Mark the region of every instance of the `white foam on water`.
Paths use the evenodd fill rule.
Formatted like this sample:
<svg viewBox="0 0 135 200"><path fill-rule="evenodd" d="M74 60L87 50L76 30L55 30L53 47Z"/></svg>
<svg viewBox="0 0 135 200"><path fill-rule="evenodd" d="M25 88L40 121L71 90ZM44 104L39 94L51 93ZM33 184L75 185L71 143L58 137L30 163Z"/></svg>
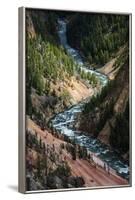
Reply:
<svg viewBox="0 0 135 200"><path fill-rule="evenodd" d="M62 129L62 133L67 136L72 137L74 137L74 131L70 129L68 129L68 128L63 126Z"/></svg>
<svg viewBox="0 0 135 200"><path fill-rule="evenodd" d="M55 124L54 123L54 127L65 125L67 125L72 122L74 122L74 120L72 118L71 120L67 120L67 121Z"/></svg>
<svg viewBox="0 0 135 200"><path fill-rule="evenodd" d="M123 173L127 174L129 170L127 169L129 168L119 168L118 172L119 170L119 173Z"/></svg>

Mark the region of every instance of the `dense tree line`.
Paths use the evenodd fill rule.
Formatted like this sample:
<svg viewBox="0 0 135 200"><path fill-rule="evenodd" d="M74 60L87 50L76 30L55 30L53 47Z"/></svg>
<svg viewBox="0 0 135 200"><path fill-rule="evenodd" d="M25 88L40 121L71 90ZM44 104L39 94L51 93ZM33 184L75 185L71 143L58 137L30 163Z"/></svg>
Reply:
<svg viewBox="0 0 135 200"><path fill-rule="evenodd" d="M96 78L95 74L89 72L85 72L82 68L82 71L80 68L79 73L81 78L88 81L88 83L94 87L97 86L97 85L99 81L97 77Z"/></svg>
<svg viewBox="0 0 135 200"><path fill-rule="evenodd" d="M64 80L65 76L69 77L73 75L74 71L74 68L75 64L72 58L66 55L65 51L61 48L53 44L48 41L43 41L41 37L40 36L35 39L33 39L27 38L27 83L31 86L35 88L38 92L40 94L43 92L47 92L49 89L49 82L47 81L43 81L44 79L56 81L57 79L60 80Z"/></svg>
<svg viewBox="0 0 135 200"><path fill-rule="evenodd" d="M68 40L71 45L74 46L80 50L81 50L84 55L87 59L87 60L90 64L94 63L100 65L102 65L106 63L113 54L114 53L123 45L128 41L129 37L129 17L125 15L101 14L89 14L79 13L73 15L75 16L71 18L68 24Z"/></svg>
<svg viewBox="0 0 135 200"><path fill-rule="evenodd" d="M64 81L65 78L70 79L71 75L72 77L74 73L74 68L76 65L71 57L67 56L64 50L56 45L53 44L48 41L43 41L41 37L39 36L40 37L32 38L27 38L27 48L26 69L26 75L27 73L26 80L26 93L28 113L32 112L31 111L31 96L30 98L31 90L32 88L36 89L36 92L40 95L44 94L48 95L52 95L55 96L55 91L51 91L51 87L50 85L52 81L54 85L58 81ZM61 92L61 96L63 99L67 99L68 95L66 91Z"/></svg>

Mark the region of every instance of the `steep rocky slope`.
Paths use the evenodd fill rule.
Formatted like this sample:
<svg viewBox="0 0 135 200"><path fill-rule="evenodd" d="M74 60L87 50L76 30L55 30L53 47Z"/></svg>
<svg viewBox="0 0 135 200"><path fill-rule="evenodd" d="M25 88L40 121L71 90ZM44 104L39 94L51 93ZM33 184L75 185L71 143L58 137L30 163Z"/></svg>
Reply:
<svg viewBox="0 0 135 200"><path fill-rule="evenodd" d="M123 155L129 151L129 124L128 126L129 120L129 65L128 60L127 47L115 64L114 71L116 68L120 68L117 71L113 80L109 81L108 85L101 91L101 94L96 97L92 98L84 107L84 111L83 112L79 117L79 122L77 123L77 127L81 130L82 130L99 138L102 142L107 144L116 149ZM117 65L118 61L120 63Z"/></svg>
<svg viewBox="0 0 135 200"><path fill-rule="evenodd" d="M43 125L47 124L48 120L57 113L89 96L93 94L93 87L88 87L82 79L77 76L76 69L77 65L69 55L67 56L63 48L60 46L57 31L58 27L55 12L45 12L41 11L40 13L34 10L28 10L26 17L26 26L27 34L26 45L27 57L26 64L27 62L26 75L27 80L26 89L27 103L26 108L27 114L31 116L33 120L36 120L38 124Z"/></svg>

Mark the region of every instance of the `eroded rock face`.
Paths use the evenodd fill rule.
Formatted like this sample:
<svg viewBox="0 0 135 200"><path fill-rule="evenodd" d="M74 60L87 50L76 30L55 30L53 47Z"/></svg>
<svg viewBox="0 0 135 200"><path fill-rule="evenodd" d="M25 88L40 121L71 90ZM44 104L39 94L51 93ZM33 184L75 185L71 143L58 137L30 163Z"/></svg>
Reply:
<svg viewBox="0 0 135 200"><path fill-rule="evenodd" d="M102 103L101 103L96 112L96 108L92 111L84 114L83 112L78 118L78 122L77 120L76 127L80 130L82 130L86 132L91 135L91 134L96 136L104 143L110 146L111 146L111 139L110 141L111 135L111 128L114 128L115 126L116 116L120 114L121 114L122 116L125 111L129 97L129 78L128 73L129 75L129 70L127 64L125 64L120 70L117 74L115 80L114 78L115 84L108 92ZM108 105L110 104L113 99L113 106L112 113L110 113L109 117L108 117L104 120L103 121L104 114L106 111L106 102ZM101 122L104 121L99 131L96 134L96 130L99 125L100 121Z"/></svg>
<svg viewBox="0 0 135 200"><path fill-rule="evenodd" d="M26 24L27 22L26 26L28 35L28 37L32 38L36 37L36 33L34 27L33 22L31 18L29 13L27 11L26 16Z"/></svg>

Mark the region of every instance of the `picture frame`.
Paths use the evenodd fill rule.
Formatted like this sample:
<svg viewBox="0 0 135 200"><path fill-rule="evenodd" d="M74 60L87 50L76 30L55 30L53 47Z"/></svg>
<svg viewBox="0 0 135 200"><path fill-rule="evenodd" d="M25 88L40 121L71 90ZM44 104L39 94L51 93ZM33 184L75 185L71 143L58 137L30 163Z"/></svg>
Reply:
<svg viewBox="0 0 135 200"><path fill-rule="evenodd" d="M19 179L18 183L19 187L19 192L26 193L68 191L105 188L116 188L132 186L132 110L132 72L131 68L132 64L132 13L111 13L84 11L60 10L21 7L19 10L19 99L19 155ZM101 91L102 88L97 89L98 78L102 83L104 87L107 83L104 67L108 71L108 62L113 62L112 66L112 70L116 71L116 75L120 69L121 61L126 63L128 70L125 74L127 74L125 81L126 85L121 86L121 91L117 97L119 104L122 100L129 99L129 113L128 124L123 117L125 109L120 117L115 115L121 113L122 107L124 105L126 110L126 104L124 104L115 106L115 114L110 113L109 117L110 121L106 118L106 123L110 123L109 128L113 124L111 131L114 132L112 139L112 143L107 144L103 142L104 132L104 125L100 131L101 138L96 136L96 131L92 126L87 128L86 117L79 127L75 120L68 124L67 121L71 119L67 113L71 114L76 112L81 113L80 108L83 102L88 105L87 109L91 107L89 97L91 93ZM53 76L49 75L54 73L55 69L49 71L47 76L44 70L44 81L52 84L46 90L52 91L48 95L44 87L43 91L39 92L41 88L32 82L31 88L32 93L27 90L27 84L29 88L28 74L32 73L34 69L28 72L27 68L29 64L29 57L33 60L37 56L37 60L41 56L32 51L34 46L41 55L45 55L44 49L48 45L49 47L45 51L49 52L53 52L51 58L51 53L48 62L50 62L48 66L53 65L53 55L55 63L61 56L67 66L74 65L79 65L82 71L84 67L92 72L89 76L91 83L86 81L85 74L77 75L81 72L76 73L77 66L71 76L68 68L66 68L68 75L67 78L62 65L60 73L58 68L56 68L60 75L62 72L66 78L61 77L62 87L55 79L57 73ZM82 15L86 15L82 21L85 25L85 20L87 21L88 16L94 16L89 23L95 28L92 20L97 20L97 23L105 25L109 15L120 17L117 19L109 19L112 26L108 25L104 31L102 25L103 37L107 38L109 34L119 39L119 34L123 41L119 41L119 45L114 41L117 48L112 50L112 54L107 55L102 59L99 53L99 59L91 58L93 54L88 58L87 53L83 55L84 47L87 43L88 39L81 28L80 19ZM124 121L127 126L121 126L121 130L129 129L129 133L122 137L115 150L115 140L113 140L116 130L119 126L116 125L118 119L118 125ZM42 108L44 100L44 110L38 113L30 115L27 111L28 103L27 93L30 98L32 94L35 102L31 105L33 110L40 100L40 105ZM68 43L67 38L64 37L66 24L68 20L72 20L71 27L68 32L71 42L75 41L72 48ZM79 47L75 38L82 38L76 34L72 39L73 32L77 30L76 22L80 28L80 33L86 37ZM59 102L63 98L63 103L57 111L51 110L54 104L58 106L52 97L57 97ZM99 109L97 103L93 112L94 117L88 119L90 120L97 118L96 112L101 114ZM115 81L115 76L110 70L106 77ZM84 132L89 129L95 131L95 135L85 135ZM126 16L128 28L125 26L123 21L121 20L122 16ZM47 114L45 112L46 107L48 97L50 109ZM58 19L56 23L53 27L49 27L55 17ZM69 93L75 102L66 103L69 99ZM48 115L41 119L36 119L39 114ZM117 91L118 83L115 86L110 86L110 90L114 87L113 90ZM49 126L42 125L47 117ZM42 28L47 22L49 31ZM129 141L125 145L121 144L121 140ZM61 169L69 175L61 175ZM124 30L128 32L130 36L125 36ZM59 127L62 122L67 125L63 127ZM36 34L42 35L36 40ZM44 33L45 30L46 38L42 40ZM61 88L68 89L68 93L61 89ZM77 119L85 117L80 114ZM40 59L46 62L47 57ZM52 13L57 13L57 16L53 17ZM104 52L108 50L112 48L108 46ZM38 17L40 17L40 23L38 26ZM37 64L42 67L42 61ZM89 62L93 64L92 67L89 67ZM101 152L94 148L96 145ZM42 20L46 14L45 22ZM75 79L69 79L75 75ZM54 157L55 161L49 161ZM93 79L92 73L96 74ZM121 99L122 93L125 98ZM100 22L102 15L104 19ZM72 58L77 60L76 64ZM59 88L55 88L54 85L59 86ZM46 162L50 163L48 168ZM120 51L116 54L116 49ZM36 76L39 71L35 71ZM114 91L111 95L116 95ZM74 127L76 131L71 131ZM95 50L96 54L100 51ZM95 61L99 64L94 65ZM85 28L87 31L87 22ZM57 43L53 37L56 37ZM124 57L128 59L123 61ZM68 83L65 84L65 78ZM100 65L101 59L103 64ZM97 129L98 123L95 124ZM85 148L89 145L92 147ZM81 89L77 91L79 86ZM80 107L78 111L78 103ZM79 154L83 154L81 158ZM87 157L83 157L86 153ZM83 140L80 139L83 135ZM46 176L43 180L43 175ZM33 64L34 60L32 66L38 66ZM82 91L84 87L84 94ZM113 157L106 157L111 155ZM93 83L94 86L90 87ZM87 113L84 114L88 117ZM63 118L60 116L63 114ZM88 148L90 148L90 154ZM41 171L41 165L43 166Z"/></svg>

